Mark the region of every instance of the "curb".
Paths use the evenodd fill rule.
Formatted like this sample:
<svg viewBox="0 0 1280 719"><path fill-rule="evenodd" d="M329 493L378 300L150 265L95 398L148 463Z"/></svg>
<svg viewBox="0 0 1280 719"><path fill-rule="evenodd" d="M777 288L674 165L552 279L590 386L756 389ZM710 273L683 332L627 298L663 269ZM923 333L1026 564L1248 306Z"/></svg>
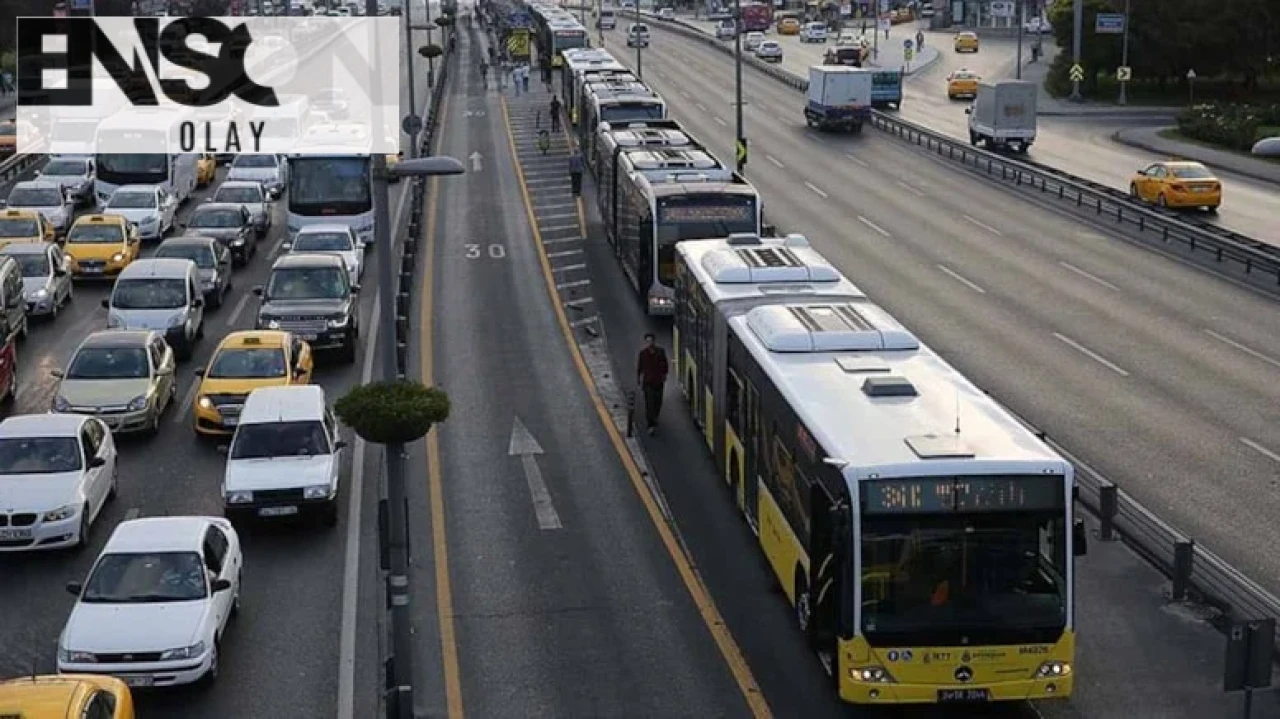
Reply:
<svg viewBox="0 0 1280 719"><path fill-rule="evenodd" d="M1209 166L1260 181L1275 185L1280 185L1280 166L1277 166L1276 175L1268 175L1247 165L1243 167L1232 167L1213 161L1202 159L1192 152L1179 151L1171 152L1169 147L1160 147L1155 143L1138 140L1124 136L1125 130L1119 130L1111 134L1110 139L1119 144L1166 156L1175 155L1192 159ZM1200 148L1191 144L1190 149L1195 150Z"/></svg>
<svg viewBox="0 0 1280 719"><path fill-rule="evenodd" d="M1061 110L1039 110L1036 115L1051 117L1077 117L1101 120L1166 120L1171 121L1176 119L1177 113L1173 111L1135 111L1131 112L1111 111L1091 111L1083 110L1079 111Z"/></svg>

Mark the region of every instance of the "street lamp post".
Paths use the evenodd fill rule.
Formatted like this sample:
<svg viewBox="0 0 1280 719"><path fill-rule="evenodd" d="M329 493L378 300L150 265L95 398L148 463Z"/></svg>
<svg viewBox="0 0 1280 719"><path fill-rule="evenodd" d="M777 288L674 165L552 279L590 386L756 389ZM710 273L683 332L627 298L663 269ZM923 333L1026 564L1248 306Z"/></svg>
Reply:
<svg viewBox="0 0 1280 719"><path fill-rule="evenodd" d="M412 719L414 699L413 641L411 623L406 486L404 463L405 449L402 443L384 444L388 508L388 543L390 566L387 581L388 601L392 608L393 656L390 701L394 701L395 712L388 714L399 719ZM380 334L383 342L381 380L394 381L400 377L397 359L397 321L393 238L389 218L389 181L391 177L418 177L463 174L466 168L459 160L446 156L404 160L389 169L383 154L374 152L372 159L374 186L375 244L380 254L378 281L381 298Z"/></svg>
<svg viewBox="0 0 1280 719"><path fill-rule="evenodd" d="M1022 56L1024 37L1025 15L1025 6L1023 0L1017 0L1015 15L1015 21L1018 22L1016 60L1015 64L1016 70L1015 79L1022 80Z"/></svg>
<svg viewBox="0 0 1280 719"><path fill-rule="evenodd" d="M415 52L412 39L411 10L411 0L403 0L403 21L406 51L408 55L407 66L407 71L409 114L416 115L418 108L415 96L415 79L414 72ZM406 155L409 159L416 157L418 132L409 133L410 147ZM367 0L367 4L376 6L376 0Z"/></svg>
<svg viewBox="0 0 1280 719"><path fill-rule="evenodd" d="M1082 32L1083 26L1083 0L1073 0L1073 31L1072 56L1073 68L1080 65L1081 59ZM1078 102L1082 100L1080 89L1080 81L1073 78L1069 100Z"/></svg>
<svg viewBox="0 0 1280 719"><path fill-rule="evenodd" d="M744 172L746 161L746 142L744 126L743 97L742 33L744 26L741 10L741 0L735 0L734 4L735 26L735 93L736 137L735 148L736 168L739 173Z"/></svg>
<svg viewBox="0 0 1280 719"><path fill-rule="evenodd" d="M642 50L638 28L641 22L640 5L640 0L635 0L635 22L637 29L635 40L636 46L636 66L637 70L636 75L639 80L643 81L642 58ZM628 37L630 38L631 33L628 33Z"/></svg>
<svg viewBox="0 0 1280 719"><path fill-rule="evenodd" d="M1125 0L1123 20L1122 55L1121 66L1125 68L1129 68L1129 40L1130 30L1129 26L1130 22L1130 0ZM1118 104L1123 106L1127 104L1127 87L1128 81L1124 79L1120 79L1119 84L1119 91Z"/></svg>

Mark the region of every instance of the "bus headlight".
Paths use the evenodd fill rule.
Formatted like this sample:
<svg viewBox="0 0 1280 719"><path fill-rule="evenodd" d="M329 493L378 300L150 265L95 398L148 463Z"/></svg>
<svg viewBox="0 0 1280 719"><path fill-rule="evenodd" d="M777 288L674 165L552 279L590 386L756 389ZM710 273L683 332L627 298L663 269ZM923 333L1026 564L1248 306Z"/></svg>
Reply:
<svg viewBox="0 0 1280 719"><path fill-rule="evenodd" d="M1042 663L1036 672L1036 678L1058 678L1070 675L1072 670L1071 663L1057 660L1050 660Z"/></svg>
<svg viewBox="0 0 1280 719"><path fill-rule="evenodd" d="M895 681L889 673L883 667L875 666L870 667L854 668L849 670L851 678L856 681L872 683L890 683Z"/></svg>

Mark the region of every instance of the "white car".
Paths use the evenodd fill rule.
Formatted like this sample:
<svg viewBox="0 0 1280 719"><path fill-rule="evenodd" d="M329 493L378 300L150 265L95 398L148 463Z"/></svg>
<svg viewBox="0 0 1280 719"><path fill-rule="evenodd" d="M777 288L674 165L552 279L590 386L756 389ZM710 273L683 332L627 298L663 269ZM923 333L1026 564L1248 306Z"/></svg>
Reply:
<svg viewBox="0 0 1280 719"><path fill-rule="evenodd" d="M16 183L8 196L7 207L13 209L21 209L39 212L54 228L58 236L65 235L74 217L75 204L69 193L63 189L60 183L40 179Z"/></svg>
<svg viewBox="0 0 1280 719"><path fill-rule="evenodd" d="M783 58L783 50L779 42L771 40L766 40L758 45L754 53L758 59L768 62L781 62Z"/></svg>
<svg viewBox="0 0 1280 719"><path fill-rule="evenodd" d="M286 168L283 158L273 154L240 154L233 160L225 180L230 181L251 181L261 183L268 193L268 199L278 199L283 192L286 184Z"/></svg>
<svg viewBox="0 0 1280 719"><path fill-rule="evenodd" d="M159 239L169 232L173 225L178 203L175 198L162 187L154 185L125 185L115 191L103 209L103 214L117 214L137 225L141 239Z"/></svg>
<svg viewBox="0 0 1280 719"><path fill-rule="evenodd" d="M282 247L285 252L303 254L336 254L342 258L347 269L351 285L359 285L362 274L364 246L350 226L341 224L317 224L302 227L291 241L285 243Z"/></svg>
<svg viewBox="0 0 1280 719"><path fill-rule="evenodd" d="M11 416L0 423L0 521L0 552L85 546L92 523L108 500L116 495L118 482L116 447L109 430L98 419L76 414L32 414Z"/></svg>
<svg viewBox="0 0 1280 719"><path fill-rule="evenodd" d="M35 174L42 180L60 185L73 201L82 205L88 205L94 201L94 189L95 173L93 158L61 158L55 157L49 159L44 167Z"/></svg>
<svg viewBox="0 0 1280 719"><path fill-rule="evenodd" d="M805 43L815 42L818 43L827 43L827 29L825 24L820 22L811 22L804 25L800 33L800 42Z"/></svg>
<svg viewBox="0 0 1280 719"><path fill-rule="evenodd" d="M657 16L659 20L668 21L673 21L675 18L675 13L673 8L669 7L663 7L658 10Z"/></svg>
<svg viewBox="0 0 1280 719"><path fill-rule="evenodd" d="M763 32L753 31L745 34L743 40L743 50L750 52L754 52L765 40L765 36Z"/></svg>
<svg viewBox="0 0 1280 719"><path fill-rule="evenodd" d="M134 519L118 524L84 582L70 582L66 590L78 597L57 644L57 672L84 673L113 675L133 687L170 687L217 679L221 635L240 606L243 560L238 535L227 520L214 517L178 516Z"/></svg>

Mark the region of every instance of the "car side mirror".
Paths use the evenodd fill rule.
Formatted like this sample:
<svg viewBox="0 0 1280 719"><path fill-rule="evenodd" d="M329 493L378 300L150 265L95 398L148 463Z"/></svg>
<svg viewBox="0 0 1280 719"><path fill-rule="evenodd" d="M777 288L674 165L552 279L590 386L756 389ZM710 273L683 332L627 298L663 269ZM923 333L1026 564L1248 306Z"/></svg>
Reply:
<svg viewBox="0 0 1280 719"><path fill-rule="evenodd" d="M357 294L360 290L360 284L353 284L349 287L352 294Z"/></svg>
<svg viewBox="0 0 1280 719"><path fill-rule="evenodd" d="M95 456L89 462L89 468L99 468L105 466L106 461L103 457Z"/></svg>
<svg viewBox="0 0 1280 719"><path fill-rule="evenodd" d="M57 269L54 273L54 277L64 277L68 275L67 270L63 269Z"/></svg>
<svg viewBox="0 0 1280 719"><path fill-rule="evenodd" d="M192 302L192 306L195 308L200 308L204 307L204 300L201 298L195 298Z"/></svg>
<svg viewBox="0 0 1280 719"><path fill-rule="evenodd" d="M290 252L293 244L286 242L281 245L281 250L285 252Z"/></svg>
<svg viewBox="0 0 1280 719"><path fill-rule="evenodd" d="M79 597L83 591L83 584L79 581L70 581L65 586L66 591L74 596Z"/></svg>
<svg viewBox="0 0 1280 719"><path fill-rule="evenodd" d="M174 370L173 366L162 366L156 369L157 376L167 376L173 374Z"/></svg>
<svg viewBox="0 0 1280 719"><path fill-rule="evenodd" d="M194 376L203 378L205 374L206 370L203 366L194 370L193 373Z"/></svg>
<svg viewBox="0 0 1280 719"><path fill-rule="evenodd" d="M38 170L37 170L33 173L33 177L39 177L42 175L42 171Z"/></svg>
<svg viewBox="0 0 1280 719"><path fill-rule="evenodd" d="M253 294L259 297L264 297L264 288L260 286L257 286L252 289Z"/></svg>
<svg viewBox="0 0 1280 719"><path fill-rule="evenodd" d="M344 440L339 440L334 443L335 450L340 450L348 446L348 443Z"/></svg>
<svg viewBox="0 0 1280 719"><path fill-rule="evenodd" d="M230 580L223 578L218 578L213 581L211 585L211 589L213 593L224 591L229 589L233 586Z"/></svg>
<svg viewBox="0 0 1280 719"><path fill-rule="evenodd" d="M1073 521L1073 552L1074 556L1085 556L1088 551L1088 539L1085 527L1084 520L1078 518Z"/></svg>
<svg viewBox="0 0 1280 719"><path fill-rule="evenodd" d="M965 114L968 115L972 115L973 109L972 107L966 107L965 110Z"/></svg>
<svg viewBox="0 0 1280 719"><path fill-rule="evenodd" d="M62 369L50 369L50 375L56 378L63 378L65 373Z"/></svg>
<svg viewBox="0 0 1280 719"><path fill-rule="evenodd" d="M105 298L101 300L101 306L104 308L110 308L110 302L109 298Z"/></svg>
<svg viewBox="0 0 1280 719"><path fill-rule="evenodd" d="M293 373L294 378L300 378L305 375L305 371L301 368L296 368Z"/></svg>

